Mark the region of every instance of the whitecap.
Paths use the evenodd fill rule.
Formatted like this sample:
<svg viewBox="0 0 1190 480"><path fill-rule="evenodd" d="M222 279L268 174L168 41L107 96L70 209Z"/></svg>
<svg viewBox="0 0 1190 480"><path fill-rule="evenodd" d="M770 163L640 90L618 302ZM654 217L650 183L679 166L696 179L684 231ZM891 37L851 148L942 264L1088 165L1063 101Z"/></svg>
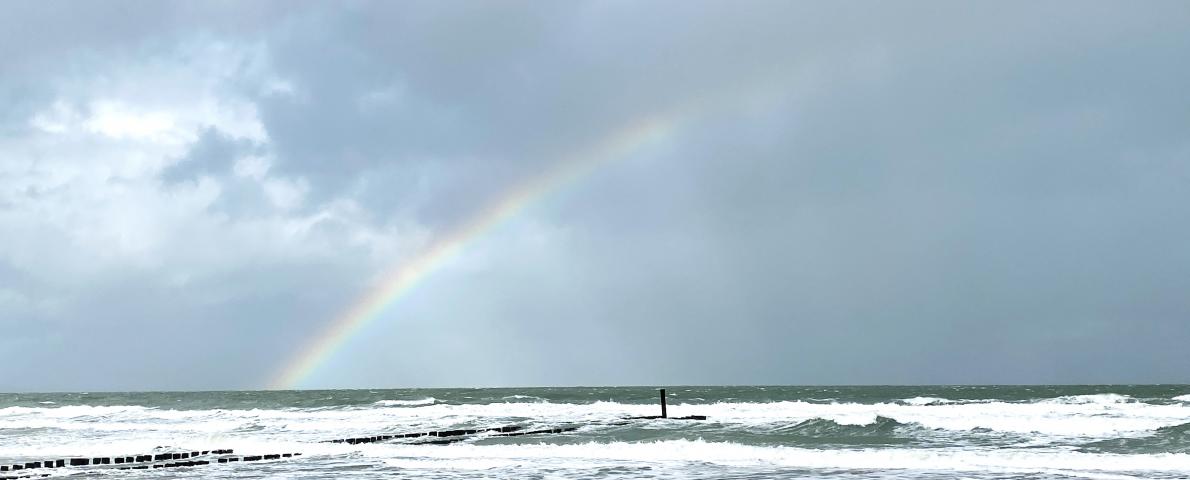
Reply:
<svg viewBox="0 0 1190 480"><path fill-rule="evenodd" d="M529 400L534 402L543 403L548 402L548 400L544 398L535 396L527 395L523 395L517 394L503 397L502 396L502 400L508 401Z"/></svg>
<svg viewBox="0 0 1190 480"><path fill-rule="evenodd" d="M1136 402L1131 396L1112 393L1103 393L1101 394L1075 395L1058 397L1040 400L1039 403L1074 404L1074 405L1091 404L1109 405L1123 403Z"/></svg>
<svg viewBox="0 0 1190 480"><path fill-rule="evenodd" d="M580 468L625 462L716 464L726 466L765 466L787 468L940 471L963 472L1034 473L1088 477L1105 476L1113 472L1149 472L1190 473L1190 454L1138 455L1077 453L1064 450L946 449L923 449L901 448L844 450L826 450L779 446L756 446L725 442L708 442L700 440L669 440L653 442L621 442L554 445L457 445L446 448L400 445L364 452L370 454L387 456L384 463L406 469L453 469L480 470L529 464L544 468Z"/></svg>
<svg viewBox="0 0 1190 480"><path fill-rule="evenodd" d="M901 402L910 405L939 405L951 403L955 402L948 399L936 397L929 397L919 396L900 400Z"/></svg>
<svg viewBox="0 0 1190 480"><path fill-rule="evenodd" d="M427 398L408 400L381 400L373 403L374 405L383 406L417 406L430 405L436 403L437 399L433 397L425 397Z"/></svg>

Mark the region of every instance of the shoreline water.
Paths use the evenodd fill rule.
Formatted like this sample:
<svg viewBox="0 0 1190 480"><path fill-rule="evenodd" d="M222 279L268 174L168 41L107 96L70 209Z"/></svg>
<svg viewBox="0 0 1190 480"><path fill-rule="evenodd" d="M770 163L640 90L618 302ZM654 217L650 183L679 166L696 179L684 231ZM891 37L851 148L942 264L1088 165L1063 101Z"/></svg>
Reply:
<svg viewBox="0 0 1190 480"><path fill-rule="evenodd" d="M650 387L542 387L532 388L0 394L0 463L81 455L123 455L171 449L234 448L237 454L301 452L303 456L253 464L194 466L192 474L226 477L272 475L330 478L409 475L445 478L517 478L554 475L569 478L709 478L727 476L742 478L914 478L960 474L967 478L994 478L1006 474L1035 478L1179 478L1190 476L1190 385L1098 386L987 386L669 387L669 415L707 415L705 423L655 419L621 424L622 417L657 415L657 391ZM328 439L439 430L478 430L513 424L540 431L575 427L565 432L508 437L480 433L449 445L417 444L399 438L361 445L322 443ZM110 472L119 478L149 478L160 472Z"/></svg>

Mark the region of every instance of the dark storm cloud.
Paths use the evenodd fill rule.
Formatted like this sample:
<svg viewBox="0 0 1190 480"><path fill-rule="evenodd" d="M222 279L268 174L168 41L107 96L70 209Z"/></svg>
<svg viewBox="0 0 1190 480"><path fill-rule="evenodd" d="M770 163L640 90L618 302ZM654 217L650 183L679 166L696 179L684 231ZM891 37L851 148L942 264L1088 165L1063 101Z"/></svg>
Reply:
<svg viewBox="0 0 1190 480"><path fill-rule="evenodd" d="M1176 246L1190 239L1184 219L1186 140L1171 131L1188 124L1186 98L1177 92L1190 73L1174 59L1189 47L1185 38L1141 34L1171 21L1166 18L1125 19L1119 31L1077 28L1062 34L1024 29L1013 18L989 25L945 37L964 46L984 40L989 29L1032 48L1025 58L996 49L962 52L931 45L888 45L883 66L869 77L828 75L827 87L776 114L710 119L677 150L674 167L655 172L637 171L606 185L618 194L596 191L560 214L563 219L593 213L588 206L612 198L618 214L599 214L613 258L642 275L641 292L658 292L649 285L691 284L694 271L709 286L695 294L675 295L642 304L653 309L668 302L687 315L646 313L629 316L652 319L635 329L710 332L681 358L705 358L705 371L760 382L774 370L749 365L777 365L790 381L916 382L921 374L942 382L1103 382L1122 374L1121 357L1149 378L1179 379L1176 341L1189 333L1185 324L1168 320L1190 306L1176 291L1186 287L1187 256ZM625 259L658 231L682 231L700 241L691 267L648 268L651 251ZM677 208L644 178L677 179L685 208ZM754 363L732 360L742 352L758 357ZM1128 85L1149 85L1143 96ZM1104 74L1104 65L1128 64Z"/></svg>
<svg viewBox="0 0 1190 480"><path fill-rule="evenodd" d="M813 52L769 55L808 35L775 18L795 18L796 12L753 12L702 5L690 10L640 12L630 5L596 4L570 9L538 5L474 7L438 4L397 5L375 4L365 8L320 13L295 22L277 36L272 52L276 68L298 91L294 96L273 95L260 101L262 119L278 145L284 171L307 175L322 189L335 193L347 187L363 172L411 163L441 164L435 174L451 176L451 181L431 184L435 197L446 201L427 204L422 220L433 223L468 214L468 205L489 200L505 184L604 137L634 119L752 84L769 73L782 74ZM756 30L743 38L733 30L743 24ZM723 24L695 21L702 18L724 17ZM664 23L636 19L671 15Z"/></svg>
<svg viewBox="0 0 1190 480"><path fill-rule="evenodd" d="M18 375L40 366L71 373L54 382L20 381L7 388L101 386L77 371L87 357L124 376L108 385L183 388L260 386L360 292L383 262L360 238L410 235L409 224L438 236L565 155L581 152L641 117L678 112L682 122L660 145L608 165L551 195L479 240L382 316L313 379L318 385L357 386L630 383L1185 382L1183 343L1190 339L1190 248L1190 99L1182 90L1190 81L1190 9L1180 3L1021 2L989 4L715 3L356 3L345 4L109 4L126 15L12 11L0 55L21 68L0 82L10 140L29 134L28 118L63 95L41 79L85 76L97 53L175 61L177 44L211 42L262 46L261 66L238 70L221 92L253 105L265 138L248 140L211 125L149 180L164 196L201 195L204 177L218 186L209 207L219 228L306 230L322 249L207 271L165 255L97 276L100 286L71 290L65 313L46 307L20 310L16 322L45 325L46 335L17 344L21 360L0 373ZM204 252L203 244L236 260L246 235L220 237L194 226L195 233L169 249ZM310 189L288 208L275 207L265 189L270 181L299 182ZM60 290L0 272L23 298L53 297ZM247 154L267 159L268 171L249 178L235 172L235 162ZM316 217L345 203L358 206L355 220ZM163 363L205 373L165 382ZM78 343L71 332L96 329L104 342ZM131 334L147 339L129 351L112 347ZM52 53L79 71L42 60Z"/></svg>
<svg viewBox="0 0 1190 480"><path fill-rule="evenodd" d="M1170 35L1187 17L1135 11L1120 17L1057 17L1058 10L1043 7L1045 23L993 12L941 11L944 21L846 25L841 47L828 37L804 48L841 55L827 61L814 94L758 115L704 119L660 168L637 168L586 187L553 221L580 229L586 241L570 244L569 271L551 271L534 281L485 283L466 291L493 292L487 315L499 317L496 337L538 353L517 367L536 372L543 383L566 383L574 371L601 370L588 364L603 363L637 381L814 382L1102 382L1137 374L1152 381L1181 379L1178 340L1190 334L1185 323L1172 320L1190 310L1184 295L1190 259L1179 246L1190 240L1185 224L1187 143L1181 132L1189 124L1187 98L1179 93L1190 73L1177 58L1190 49L1186 36ZM533 312L501 312L502 295L535 299ZM580 278L576 294L553 296L557 278ZM586 355L573 353L574 339L607 338ZM862 65L868 52L875 52L875 66ZM800 48L784 45L773 49L795 54ZM598 354L608 344L615 354Z"/></svg>

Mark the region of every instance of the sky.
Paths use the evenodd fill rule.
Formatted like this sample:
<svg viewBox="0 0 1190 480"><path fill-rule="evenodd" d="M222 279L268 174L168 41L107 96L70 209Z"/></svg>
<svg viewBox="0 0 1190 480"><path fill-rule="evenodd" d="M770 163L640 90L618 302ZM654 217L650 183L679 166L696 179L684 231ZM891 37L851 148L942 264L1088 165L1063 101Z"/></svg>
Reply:
<svg viewBox="0 0 1190 480"><path fill-rule="evenodd" d="M794 384L1190 383L1190 3L1179 1L878 2L672 1L512 2L483 2L63 2L6 2L0 5L0 391L267 389L329 326L397 271L569 157L588 155L646 119L665 118L665 128L647 142L598 157L586 171L541 190L505 218L469 237L292 386L307 388L574 385Z"/></svg>

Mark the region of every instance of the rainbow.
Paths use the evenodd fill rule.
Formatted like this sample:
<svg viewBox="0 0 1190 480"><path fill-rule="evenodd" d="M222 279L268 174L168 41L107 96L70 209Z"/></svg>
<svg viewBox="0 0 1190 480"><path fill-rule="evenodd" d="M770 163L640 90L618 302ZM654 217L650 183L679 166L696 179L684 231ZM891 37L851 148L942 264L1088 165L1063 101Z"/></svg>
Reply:
<svg viewBox="0 0 1190 480"><path fill-rule="evenodd" d="M298 353L271 382L273 389L292 389L298 387L360 331L381 316L386 307L398 301L467 245L512 217L537 200L585 176L598 167L626 157L643 146L666 136L677 127L679 116L672 115L644 118L616 131L591 147L565 157L543 172L527 179L472 217L468 221L432 242L413 258L395 265L385 272L376 286L361 297Z"/></svg>

